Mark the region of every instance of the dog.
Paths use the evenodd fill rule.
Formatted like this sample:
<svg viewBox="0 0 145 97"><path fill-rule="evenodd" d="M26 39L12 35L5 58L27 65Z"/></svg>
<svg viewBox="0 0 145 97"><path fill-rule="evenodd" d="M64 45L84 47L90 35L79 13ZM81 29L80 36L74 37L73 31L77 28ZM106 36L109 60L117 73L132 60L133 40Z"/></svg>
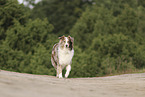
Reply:
<svg viewBox="0 0 145 97"><path fill-rule="evenodd" d="M66 68L65 78L66 78L68 77L71 70L71 67L72 59L74 55L74 51L73 47L74 43L74 38L70 36L66 37L64 35L58 38L60 39L59 42L60 43L58 43L53 46L51 58L51 62L56 71L57 72L56 77L61 78L63 78L62 74L62 70L63 70L65 66Z"/></svg>

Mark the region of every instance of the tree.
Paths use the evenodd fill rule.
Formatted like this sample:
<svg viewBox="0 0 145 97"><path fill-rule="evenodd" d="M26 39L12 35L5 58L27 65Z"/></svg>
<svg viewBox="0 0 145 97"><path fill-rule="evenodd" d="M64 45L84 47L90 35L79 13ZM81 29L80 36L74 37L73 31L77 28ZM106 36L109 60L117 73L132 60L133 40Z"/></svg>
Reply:
<svg viewBox="0 0 145 97"><path fill-rule="evenodd" d="M135 37L135 33L137 33L138 25L138 21L137 8L135 4L134 4L136 8L132 8L131 4L127 2L122 2L125 0L117 1L112 4L111 1L107 0L108 1L100 1L99 4L96 0L96 5L93 6L87 9L86 10L82 15L80 18L73 27L70 32L71 35L74 36L76 41L79 41L77 45L78 45L83 49L85 50L92 41L94 37L96 37L100 34L104 35L107 34L122 33L129 36L134 37Z"/></svg>
<svg viewBox="0 0 145 97"><path fill-rule="evenodd" d="M2 35L2 38L5 34L5 39L4 37L2 42L1 40L0 51L0 68L2 69L11 70L19 72L23 72L39 74L49 74L53 75L55 70L52 69L51 62L50 63L51 50L53 46L54 45L51 45L56 43L56 35L52 34L52 30L54 29L53 25L49 23L47 19L42 19L44 20L39 19L35 19L35 20L28 19L29 16L27 15L25 18L24 14L28 14L27 13L28 12L22 11L23 6L18 4L17 1L6 0L3 4L4 4L4 9L1 8L2 11L5 10L5 14L2 15L3 17L1 21L1 26L0 31L5 30L5 33L0 35ZM5 24L6 20L10 20L8 22L9 25ZM12 12L9 12L8 8L12 8L11 9ZM22 21L23 19L27 21L23 22ZM14 8L16 7L17 9Z"/></svg>
<svg viewBox="0 0 145 97"><path fill-rule="evenodd" d="M28 19L28 12L27 14L28 10L22 5L19 5L17 1L18 0L1 0L0 3L0 17L1 15L0 20L0 40L4 40L6 36L6 30L13 25L14 25L14 20L16 20L20 22L20 24L25 24L27 19Z"/></svg>
<svg viewBox="0 0 145 97"><path fill-rule="evenodd" d="M42 18L47 17L50 22L51 23L53 24L55 29L54 28L54 33L58 33L60 35L64 34L68 34L68 32L73 25L80 16L81 14L84 10L86 6L91 4L92 2L88 0L60 0L62 1L58 0L42 0L42 1L35 5L32 11L31 18Z"/></svg>
<svg viewBox="0 0 145 97"><path fill-rule="evenodd" d="M13 27L12 27L6 32L7 34L6 40L8 44L9 44L12 49L17 50L21 50L26 53L32 52L33 50L33 46L34 48L37 44L38 43L45 43L47 40L47 38L53 29L53 26L51 24L50 25L46 19L43 21L39 20L41 19L37 19L33 21L32 20L28 20L30 21L24 26L22 25L17 21L15 21L15 23Z"/></svg>
<svg viewBox="0 0 145 97"><path fill-rule="evenodd" d="M77 22L72 29L71 28L70 34L75 37L75 41L80 41L76 43L80 47L84 50L88 49L88 44L89 46L91 42L92 43L93 38L99 35L100 34L107 34L111 33L110 34L114 32L114 29L113 28L115 20L113 20L112 12L110 12L107 8L103 7L94 6L90 8L89 8L83 13L81 17Z"/></svg>
<svg viewBox="0 0 145 97"><path fill-rule="evenodd" d="M144 22L142 15L145 15L140 11L143 11L143 8L141 6L137 7L137 2L132 2L135 0L128 1L122 0L113 2L113 4L112 4L111 0L107 0L105 1L97 1L95 5L91 7L86 9L86 10L79 19L73 27L70 32L71 35L75 37L75 42L77 46L81 49L84 54L84 56L82 59L88 60L87 62L82 64L83 69L86 76L99 76L116 73L132 72L135 68L142 68L145 66L143 58L144 59L145 58L144 51L145 47L144 42L144 38L143 40L144 35L142 32L144 29L140 24ZM85 55L86 53L87 55L86 57Z"/></svg>

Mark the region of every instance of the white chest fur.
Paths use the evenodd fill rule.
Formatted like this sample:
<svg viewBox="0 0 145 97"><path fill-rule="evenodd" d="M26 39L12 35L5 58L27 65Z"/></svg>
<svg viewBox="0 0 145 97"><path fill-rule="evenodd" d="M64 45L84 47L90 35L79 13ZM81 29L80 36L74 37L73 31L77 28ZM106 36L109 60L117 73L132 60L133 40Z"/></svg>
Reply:
<svg viewBox="0 0 145 97"><path fill-rule="evenodd" d="M74 50L72 50L70 51L69 49L65 48L63 49L59 48L58 51L59 64L62 65L67 65L71 64L71 61L74 54Z"/></svg>

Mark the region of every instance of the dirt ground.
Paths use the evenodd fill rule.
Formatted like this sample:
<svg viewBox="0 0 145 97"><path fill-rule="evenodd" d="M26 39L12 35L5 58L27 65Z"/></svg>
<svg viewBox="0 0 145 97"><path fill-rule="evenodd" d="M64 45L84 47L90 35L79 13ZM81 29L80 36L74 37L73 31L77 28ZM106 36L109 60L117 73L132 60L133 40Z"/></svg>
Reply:
<svg viewBox="0 0 145 97"><path fill-rule="evenodd" d="M77 78L59 79L57 78L52 76L42 75L36 75L20 73L5 71L1 70L0 73L0 97L145 97L145 73L133 74L128 74L113 76L105 77L85 78Z"/></svg>

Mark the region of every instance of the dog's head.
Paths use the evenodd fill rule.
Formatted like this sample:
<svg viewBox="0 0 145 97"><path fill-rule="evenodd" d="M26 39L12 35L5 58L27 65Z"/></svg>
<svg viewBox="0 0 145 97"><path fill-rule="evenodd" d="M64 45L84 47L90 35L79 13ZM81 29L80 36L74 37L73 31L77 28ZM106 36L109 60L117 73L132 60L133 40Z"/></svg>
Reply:
<svg viewBox="0 0 145 97"><path fill-rule="evenodd" d="M70 36L66 37L64 35L58 38L60 39L59 43L62 48L69 48L71 51L73 48L74 38Z"/></svg>

